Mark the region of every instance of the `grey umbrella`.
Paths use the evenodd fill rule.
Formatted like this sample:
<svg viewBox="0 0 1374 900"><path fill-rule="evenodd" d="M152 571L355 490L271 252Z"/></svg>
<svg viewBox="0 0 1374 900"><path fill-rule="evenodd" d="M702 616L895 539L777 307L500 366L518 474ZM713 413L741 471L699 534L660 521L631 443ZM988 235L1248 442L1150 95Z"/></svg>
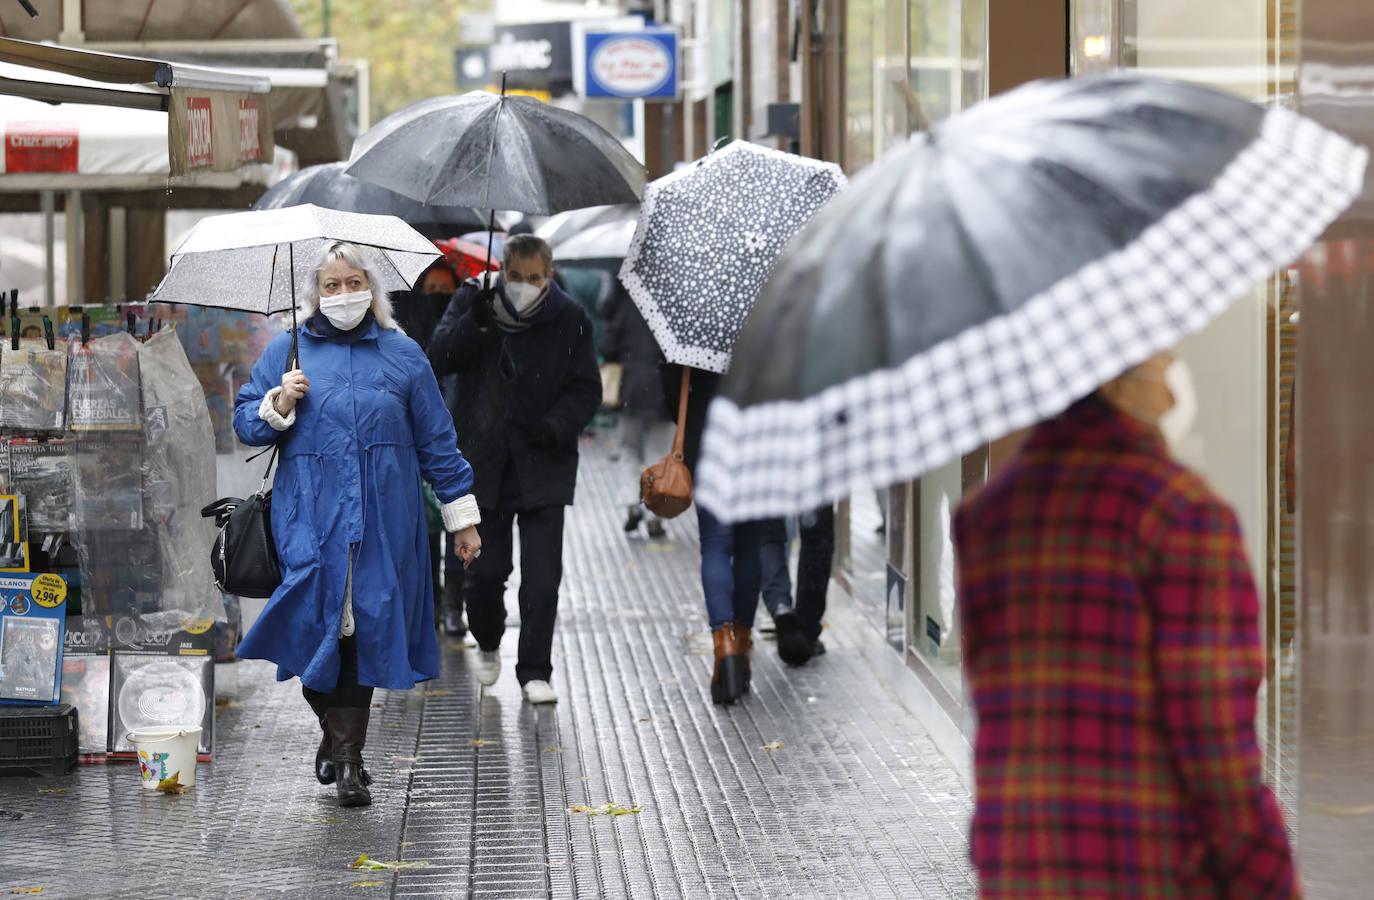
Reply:
<svg viewBox="0 0 1374 900"><path fill-rule="evenodd" d="M840 167L738 140L695 163L652 183L646 191L640 219L620 274L624 284L670 362L716 372L725 372L736 337L771 269L789 241L846 183Z"/></svg>
<svg viewBox="0 0 1374 900"><path fill-rule="evenodd" d="M292 174L268 190L253 206L254 210L274 209L305 204L341 211L396 216L428 237L437 239L448 238L485 227L488 218L485 214L469 206L428 205L346 173L347 162L334 162L306 168Z"/></svg>
<svg viewBox="0 0 1374 900"><path fill-rule="evenodd" d="M797 513L869 488L906 481L983 444L1062 411L1106 381L1203 327L1253 284L1297 256L1361 192L1367 152L1288 110L1262 108L1210 89L1152 78L1116 76L1034 84L983 103L896 150L873 166L813 221L774 272L736 346L734 363L711 410L698 472L697 499L728 520Z"/></svg>
<svg viewBox="0 0 1374 900"><path fill-rule="evenodd" d="M543 216L589 206L639 202L645 170L615 137L584 116L527 97L475 92L460 96L437 97L416 103L386 118L356 140L348 173L424 203L510 210Z"/></svg>

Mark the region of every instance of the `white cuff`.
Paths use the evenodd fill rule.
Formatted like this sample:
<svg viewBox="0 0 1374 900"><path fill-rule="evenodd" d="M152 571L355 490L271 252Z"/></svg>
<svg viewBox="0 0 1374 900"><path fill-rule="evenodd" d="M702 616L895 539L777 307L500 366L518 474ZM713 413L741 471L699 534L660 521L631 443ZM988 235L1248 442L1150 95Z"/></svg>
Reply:
<svg viewBox="0 0 1374 900"><path fill-rule="evenodd" d="M475 496L469 494L442 505L441 511L445 529L450 533L456 532L480 523L481 519L479 508Z"/></svg>
<svg viewBox="0 0 1374 900"><path fill-rule="evenodd" d="M275 387L267 392L260 405L258 411L259 417L276 431L284 431L294 425L296 420L296 410L293 408L288 416L282 417L274 406L274 400L282 392L282 387Z"/></svg>

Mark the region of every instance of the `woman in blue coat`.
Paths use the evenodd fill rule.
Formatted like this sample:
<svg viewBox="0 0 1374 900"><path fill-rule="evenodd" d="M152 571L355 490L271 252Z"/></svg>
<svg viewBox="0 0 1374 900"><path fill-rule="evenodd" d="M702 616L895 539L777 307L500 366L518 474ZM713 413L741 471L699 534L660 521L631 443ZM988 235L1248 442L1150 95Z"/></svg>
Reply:
<svg viewBox="0 0 1374 900"><path fill-rule="evenodd" d="M443 520L465 565L481 553L471 468L458 451L454 427L424 352L396 326L388 299L359 247L337 242L324 252L304 305L297 366L288 367L292 335L281 334L266 349L237 398L234 422L239 439L251 446L279 445L280 459L273 490L272 527L284 579L237 653L278 663L278 680L298 677L324 732L315 762L320 783L336 782L340 805L357 807L371 802L361 758L374 688L408 689L439 674L422 480L430 483L442 504Z"/></svg>

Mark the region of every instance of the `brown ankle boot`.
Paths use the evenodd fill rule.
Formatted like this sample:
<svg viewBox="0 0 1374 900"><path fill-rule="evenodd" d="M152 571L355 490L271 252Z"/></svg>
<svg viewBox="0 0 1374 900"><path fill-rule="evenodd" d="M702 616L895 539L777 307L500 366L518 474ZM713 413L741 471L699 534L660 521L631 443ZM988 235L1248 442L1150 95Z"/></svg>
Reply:
<svg viewBox="0 0 1374 900"><path fill-rule="evenodd" d="M715 662L711 684L712 701L716 704L731 704L744 692L744 673L743 664L736 642L733 623L728 623L714 630L713 635Z"/></svg>
<svg viewBox="0 0 1374 900"><path fill-rule="evenodd" d="M742 660L743 678L741 697L749 692L751 684L751 656L753 645L752 627L738 623L734 623L730 626L733 630L737 656Z"/></svg>

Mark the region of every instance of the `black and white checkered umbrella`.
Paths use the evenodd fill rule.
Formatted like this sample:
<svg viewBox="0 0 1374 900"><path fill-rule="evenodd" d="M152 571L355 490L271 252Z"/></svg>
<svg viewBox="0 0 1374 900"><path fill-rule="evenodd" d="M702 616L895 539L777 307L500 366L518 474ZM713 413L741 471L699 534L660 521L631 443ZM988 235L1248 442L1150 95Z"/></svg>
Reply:
<svg viewBox="0 0 1374 900"><path fill-rule="evenodd" d="M646 186L639 222L619 276L656 337L669 362L717 372L726 369L737 336L771 270L786 245L847 180L837 166L738 140L683 169Z"/></svg>
<svg viewBox="0 0 1374 900"><path fill-rule="evenodd" d="M1296 258L1361 192L1367 152L1291 111L1263 108L1202 87L1132 75L1033 84L980 105L886 156L816 217L778 265L738 341L732 367L711 410L697 474L696 499L729 521L800 512L869 488L910 480L981 445L1056 414L1100 385L1198 330L1269 274Z"/></svg>

